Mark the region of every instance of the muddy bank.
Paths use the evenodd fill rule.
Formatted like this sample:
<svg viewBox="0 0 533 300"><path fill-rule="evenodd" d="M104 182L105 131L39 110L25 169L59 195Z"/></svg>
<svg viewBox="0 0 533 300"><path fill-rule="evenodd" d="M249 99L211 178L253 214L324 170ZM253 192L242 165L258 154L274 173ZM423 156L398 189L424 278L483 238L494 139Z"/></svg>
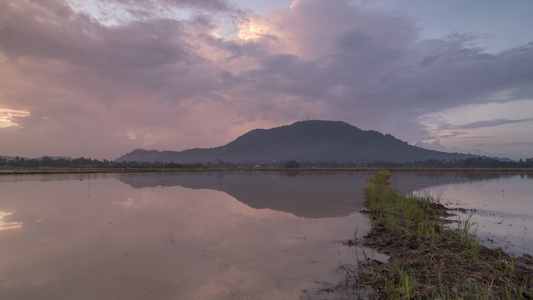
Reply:
<svg viewBox="0 0 533 300"><path fill-rule="evenodd" d="M381 225L376 225L365 238L363 244L389 256L389 262L381 262L370 259L363 261L360 272L361 280L369 282L374 290L372 299L408 298L432 298L513 299L533 299L533 258L526 254L518 258L513 257L507 254L500 249L490 249L484 246L480 246L476 257L472 257L473 250L453 236L442 235L437 237L429 238L414 234L408 237L404 235L389 232ZM394 283L401 286L386 287Z"/></svg>
<svg viewBox="0 0 533 300"><path fill-rule="evenodd" d="M347 280L336 289L350 288L367 292L359 298L383 299L533 299L533 258L527 254L517 258L499 249L490 249L480 244L479 239L475 236L470 219L460 220L456 223L447 224L444 218L454 212L432 199L398 195L389 186L389 172L382 172L369 180L365 191L367 199L365 205L373 226L363 240L348 241L348 245L356 247L362 244L390 256L388 260L375 260L370 252L359 258L357 269L346 270Z"/></svg>

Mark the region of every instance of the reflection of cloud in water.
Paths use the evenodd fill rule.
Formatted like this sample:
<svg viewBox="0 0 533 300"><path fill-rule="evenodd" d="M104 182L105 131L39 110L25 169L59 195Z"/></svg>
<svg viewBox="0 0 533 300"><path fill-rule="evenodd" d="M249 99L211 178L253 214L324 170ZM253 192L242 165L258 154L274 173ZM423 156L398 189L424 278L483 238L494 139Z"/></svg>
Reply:
<svg viewBox="0 0 533 300"><path fill-rule="evenodd" d="M339 241L352 237L356 225L362 233L369 227L364 216L357 214L335 218L308 219L270 209L254 209L217 190L193 189L177 186L164 186L133 188L118 181L103 178L87 180L12 181L3 183L0 192L0 211L17 211L10 220L25 223L18 231L0 232L0 240L3 255L0 259L1 299L18 298L65 299L75 295L75 299L176 299L177 295L181 299L228 299L252 297L258 299L299 298L302 290L316 286L315 282L335 281L337 277L334 273L339 261L354 261L353 248L343 247Z"/></svg>
<svg viewBox="0 0 533 300"><path fill-rule="evenodd" d="M339 262L355 261L353 249L341 245L340 241L353 237L356 226L361 235L370 227L364 215L350 212L362 203L362 184L371 174L351 173L302 173L293 178L280 173L249 173L114 174L102 176L90 175L44 178L40 176L11 179L2 176L0 194L0 212L14 212L6 220L25 224L18 229L0 231L0 243L3 254L0 258L0 299L22 298L67 299L75 295L75 299L177 299L226 299L242 298L271 299L299 299L302 290L316 287L315 281L335 283L338 277L334 272ZM444 174L427 178L417 175L404 174L406 178L424 189L434 183L448 182L450 187L483 185L500 189L497 184L507 177L484 176L479 180L464 176ZM506 186L505 197L523 199ZM288 192L299 194L303 197L283 197ZM467 193L457 189L458 200ZM398 180L398 173L394 172L391 179ZM278 199L269 203L267 197ZM326 213L315 213L322 208Z"/></svg>
<svg viewBox="0 0 533 300"><path fill-rule="evenodd" d="M391 176L391 186L396 189L402 192L407 192L417 190L422 190L433 187L450 184L458 184L480 182L487 181L485 182L496 181L502 179L510 178L518 176L523 179L533 180L533 173L522 173L500 172L485 172L481 171L471 172L460 171L440 172L396 172L392 171Z"/></svg>
<svg viewBox="0 0 533 300"><path fill-rule="evenodd" d="M0 231L12 229L17 229L22 227L22 223L20 222L15 222L9 221L9 217L14 213L3 212L5 211L0 211Z"/></svg>
<svg viewBox="0 0 533 300"><path fill-rule="evenodd" d="M130 197L129 197L121 204L126 208L131 207L135 205L135 199L134 199Z"/></svg>

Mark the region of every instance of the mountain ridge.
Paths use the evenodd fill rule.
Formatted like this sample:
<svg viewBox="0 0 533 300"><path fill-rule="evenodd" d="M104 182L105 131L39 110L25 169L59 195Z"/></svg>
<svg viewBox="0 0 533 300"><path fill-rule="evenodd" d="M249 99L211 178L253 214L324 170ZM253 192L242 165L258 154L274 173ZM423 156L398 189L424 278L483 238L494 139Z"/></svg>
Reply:
<svg viewBox="0 0 533 300"><path fill-rule="evenodd" d="M180 151L164 151L136 149L116 159L117 162L127 161L150 162L204 163L224 161L234 163L277 163L290 160L305 161L337 162L341 163L350 162L362 163L376 161L399 162L418 161L432 159L446 160L463 159L474 156L467 154L442 152L420 148L409 144L390 135L371 130L365 131L342 121L308 120L269 129L254 129L242 135L225 145L212 148L197 148Z"/></svg>

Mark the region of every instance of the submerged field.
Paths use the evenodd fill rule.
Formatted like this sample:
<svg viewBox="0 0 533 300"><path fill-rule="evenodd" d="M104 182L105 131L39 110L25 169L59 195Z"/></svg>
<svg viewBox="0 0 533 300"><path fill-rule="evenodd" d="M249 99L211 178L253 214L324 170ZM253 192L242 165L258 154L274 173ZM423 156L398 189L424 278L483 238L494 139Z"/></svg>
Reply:
<svg viewBox="0 0 533 300"><path fill-rule="evenodd" d="M365 254L360 260L358 270L346 269L346 285L350 284L353 288L372 287L374 299L382 299L533 299L533 258L526 254L518 258L504 252L500 249L490 249L482 245L476 236L470 216L451 225L443 218L450 214L447 208L430 197L418 197L411 195L401 195L389 188L389 174L386 170L372 177L365 188L367 201L366 205L372 224L370 232L365 236L364 245L390 255L389 261L379 261ZM357 247L356 240L350 244Z"/></svg>
<svg viewBox="0 0 533 300"><path fill-rule="evenodd" d="M329 172L233 170L211 172L166 172L150 171L140 172L86 173L82 170L71 170L76 173L0 174L0 242L4 255L0 259L0 299L206 299L350 299L365 298L374 289L376 298L497 298L527 298L531 281L523 281L523 269L531 267L527 258L517 258L498 250L487 250L471 241L478 215L461 214L461 231L455 223L441 223L440 218L447 212L428 198L419 202L417 197L408 197L412 202L397 194L382 180L380 202L366 211L376 211L370 215L360 211L365 205L365 183L377 173L348 170ZM532 177L530 173L437 172L399 172L392 175L390 180L392 189L421 191L433 187L455 186L459 197L466 195L463 186L491 186L490 194L480 190L468 193L468 199L475 199L476 193L485 198L497 196L489 205L497 219L485 217L483 221L500 222L506 236L508 228L519 229L509 248L519 253L531 253L530 234L522 230L523 225L530 228L531 213ZM464 277L447 273L455 264L468 267ZM501 213L496 211L502 201L507 205L527 208ZM492 255L492 266L486 267L485 253ZM447 228L464 233L456 240Z"/></svg>

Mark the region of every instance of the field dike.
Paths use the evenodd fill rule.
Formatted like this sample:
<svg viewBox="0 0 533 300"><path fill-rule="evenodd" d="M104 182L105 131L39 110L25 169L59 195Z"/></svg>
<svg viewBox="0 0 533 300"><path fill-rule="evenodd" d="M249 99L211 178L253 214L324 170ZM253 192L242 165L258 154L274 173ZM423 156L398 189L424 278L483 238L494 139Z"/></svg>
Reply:
<svg viewBox="0 0 533 300"><path fill-rule="evenodd" d="M366 198L366 210L369 214L372 226L370 231L362 241L350 240L345 244L355 247L360 243L390 257L387 261L376 261L371 253L362 252L364 257L358 257L357 266L352 267L341 265L342 277L340 285L328 292L336 291L345 294L350 289L350 298L369 299L533 299L533 258L526 254L518 258L508 254L499 249L490 249L482 245L476 236L474 226L469 217L463 220L451 221L444 219L452 215L448 209L430 196L399 195L389 187L389 171L384 171L369 179L365 188Z"/></svg>

